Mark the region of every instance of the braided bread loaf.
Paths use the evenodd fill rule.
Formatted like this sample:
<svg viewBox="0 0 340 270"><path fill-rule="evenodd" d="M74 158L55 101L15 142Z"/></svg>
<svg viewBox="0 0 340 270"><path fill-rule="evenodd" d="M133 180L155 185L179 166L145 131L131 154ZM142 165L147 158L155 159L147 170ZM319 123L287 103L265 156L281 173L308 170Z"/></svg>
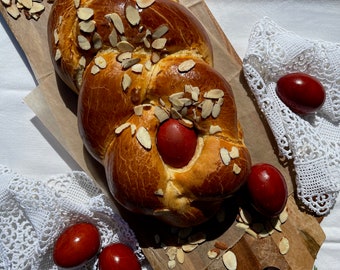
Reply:
<svg viewBox="0 0 340 270"><path fill-rule="evenodd" d="M109 188L115 199L130 211L154 216L172 225L184 227L200 224L212 216L220 207L225 198L231 195L244 183L250 167L250 156L243 142L243 134L238 122L234 98L229 84L212 66L212 48L206 31L196 18L184 7L175 1L163 0L56 0L51 11L48 29L51 55L56 71L65 83L78 94L78 114L79 132L87 149L95 159L104 166Z"/></svg>

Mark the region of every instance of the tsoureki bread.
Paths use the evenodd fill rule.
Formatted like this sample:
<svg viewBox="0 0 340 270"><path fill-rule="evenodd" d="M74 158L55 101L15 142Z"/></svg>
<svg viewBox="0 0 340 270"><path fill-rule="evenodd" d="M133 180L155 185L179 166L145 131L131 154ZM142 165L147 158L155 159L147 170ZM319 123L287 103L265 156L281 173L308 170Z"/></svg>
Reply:
<svg viewBox="0 0 340 270"><path fill-rule="evenodd" d="M225 199L239 189L246 179L251 163L248 151L243 141L243 134L237 119L237 112L231 88L225 79L212 66L212 50L209 38L203 26L186 8L174 1L165 0L56 0L51 11L48 29L51 55L56 71L65 83L78 94L78 114L79 131L85 146L92 156L104 166L109 187L115 199L130 211L155 216L169 224L181 227L193 226L204 222L217 212ZM159 128L168 123L178 123L181 129L193 135L194 150L188 154L185 148L172 142L182 136L166 134L165 150L160 148ZM187 143L184 135L183 146Z"/></svg>

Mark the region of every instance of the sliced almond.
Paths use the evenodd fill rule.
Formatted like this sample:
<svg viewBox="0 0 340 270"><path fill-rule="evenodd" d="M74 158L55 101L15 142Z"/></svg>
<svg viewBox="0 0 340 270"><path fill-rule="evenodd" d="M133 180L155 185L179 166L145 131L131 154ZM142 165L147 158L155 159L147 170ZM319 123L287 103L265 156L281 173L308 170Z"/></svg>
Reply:
<svg viewBox="0 0 340 270"><path fill-rule="evenodd" d="M224 165L228 166L231 160L231 158L230 158L228 150L225 148L221 148L220 150L220 154L222 161Z"/></svg>
<svg viewBox="0 0 340 270"><path fill-rule="evenodd" d="M63 16L62 15L58 17L58 26L60 26L63 20Z"/></svg>
<svg viewBox="0 0 340 270"><path fill-rule="evenodd" d="M136 73L142 73L144 65L143 67L143 64L139 63L136 64L134 64L131 68L132 71Z"/></svg>
<svg viewBox="0 0 340 270"><path fill-rule="evenodd" d="M241 168L235 163L233 165L233 173L237 175L241 172Z"/></svg>
<svg viewBox="0 0 340 270"><path fill-rule="evenodd" d="M18 2L22 4L25 8L30 9L31 9L33 5L33 1L31 0L18 0Z"/></svg>
<svg viewBox="0 0 340 270"><path fill-rule="evenodd" d="M131 133L132 137L136 132L136 128L137 129L135 124L131 124L130 129L131 129Z"/></svg>
<svg viewBox="0 0 340 270"><path fill-rule="evenodd" d="M84 68L86 65L86 59L83 55L82 58L81 56L78 62L79 66L82 68Z"/></svg>
<svg viewBox="0 0 340 270"><path fill-rule="evenodd" d="M125 14L128 21L132 26L138 25L140 21L140 17L139 12L136 8L130 5L129 4L126 8Z"/></svg>
<svg viewBox="0 0 340 270"><path fill-rule="evenodd" d="M279 243L279 249L281 254L284 255L288 253L289 249L289 241L286 237L282 237L282 238Z"/></svg>
<svg viewBox="0 0 340 270"><path fill-rule="evenodd" d="M28 12L28 13L30 16L30 18L35 19L33 20L38 21L40 17L40 13L36 13L32 14Z"/></svg>
<svg viewBox="0 0 340 270"><path fill-rule="evenodd" d="M118 37L116 29L112 29L111 33L109 35L109 41L112 47L116 47L118 43Z"/></svg>
<svg viewBox="0 0 340 270"><path fill-rule="evenodd" d="M125 60L127 59L131 59L132 57L132 53L130 52L124 52L119 54L118 54L116 58L117 61L121 63Z"/></svg>
<svg viewBox="0 0 340 270"><path fill-rule="evenodd" d="M195 87L191 85L185 85L184 90L186 92L191 94L191 99L194 101L198 101L199 96L200 92L199 88L197 87Z"/></svg>
<svg viewBox="0 0 340 270"><path fill-rule="evenodd" d="M54 43L57 44L58 44L59 40L59 36L58 31L57 29L54 29L53 33L54 39Z"/></svg>
<svg viewBox="0 0 340 270"><path fill-rule="evenodd" d="M168 32L169 28L167 25L162 25L158 27L152 34L152 38L155 39L161 38L162 36Z"/></svg>
<svg viewBox="0 0 340 270"><path fill-rule="evenodd" d="M252 223L252 217L248 211L242 208L240 208L239 211L240 216L243 222L243 223L248 224L248 225ZM229 152L230 157L232 158L231 152Z"/></svg>
<svg viewBox="0 0 340 270"><path fill-rule="evenodd" d="M186 245L182 245L182 249L183 251L188 253L192 251L198 247L198 244L184 244Z"/></svg>
<svg viewBox="0 0 340 270"><path fill-rule="evenodd" d="M138 116L141 116L142 115L144 106L142 105L138 105L134 107L134 114Z"/></svg>
<svg viewBox="0 0 340 270"><path fill-rule="evenodd" d="M257 234L254 230L249 227L250 228L246 228L245 231L246 233L250 235L256 239L258 238Z"/></svg>
<svg viewBox="0 0 340 270"><path fill-rule="evenodd" d="M186 127L191 128L195 125L194 124L191 120L185 118L181 118L180 120L179 118L179 121L182 125ZM183 115L183 112L180 113Z"/></svg>
<svg viewBox="0 0 340 270"><path fill-rule="evenodd" d="M222 132L222 130L220 126L216 125L211 125L209 129L209 134L213 135L214 134L219 133L217 132Z"/></svg>
<svg viewBox="0 0 340 270"><path fill-rule="evenodd" d="M151 46L153 49L160 50L164 49L165 45L166 45L167 39L165 38L157 38L159 39L155 39L152 43Z"/></svg>
<svg viewBox="0 0 340 270"><path fill-rule="evenodd" d="M55 62L56 61L60 60L62 55L61 54L61 53L60 49L57 49L55 55L54 60L55 58Z"/></svg>
<svg viewBox="0 0 340 270"><path fill-rule="evenodd" d="M94 14L94 10L91 8L83 7L81 7L77 9L77 15L80 20L84 20L85 21L90 19Z"/></svg>
<svg viewBox="0 0 340 270"><path fill-rule="evenodd" d="M121 125L115 129L115 134L117 135L122 134L120 133L131 125L130 123L125 123Z"/></svg>
<svg viewBox="0 0 340 270"><path fill-rule="evenodd" d="M173 107L170 109L170 114L172 118L177 119L181 119L182 117L181 113Z"/></svg>
<svg viewBox="0 0 340 270"><path fill-rule="evenodd" d="M178 67L178 71L181 72L187 72L191 70L196 64L192 59L188 60L187 60L181 63Z"/></svg>
<svg viewBox="0 0 340 270"><path fill-rule="evenodd" d="M80 88L82 84L83 80L83 78L84 68L80 68L79 70L78 68L75 78L76 84L78 88Z"/></svg>
<svg viewBox="0 0 340 270"><path fill-rule="evenodd" d="M149 40L145 37L143 39L144 46L147 48L151 48L151 44Z"/></svg>
<svg viewBox="0 0 340 270"><path fill-rule="evenodd" d="M174 93L169 96L169 101L172 102L175 100L177 100L183 97L184 96L184 92L176 92Z"/></svg>
<svg viewBox="0 0 340 270"><path fill-rule="evenodd" d="M102 39L99 33L95 32L93 35L92 40L94 49L98 50L102 48L103 42L102 44Z"/></svg>
<svg viewBox="0 0 340 270"><path fill-rule="evenodd" d="M207 99L208 100L204 100L202 104L202 110L201 117L204 119L208 118L211 115L213 107L213 102L211 100Z"/></svg>
<svg viewBox="0 0 340 270"><path fill-rule="evenodd" d="M166 252L167 257L168 255L169 260L174 260L176 257L177 251L177 247L171 246L173 247L168 248Z"/></svg>
<svg viewBox="0 0 340 270"><path fill-rule="evenodd" d="M121 64L123 69L127 69L138 63L141 60L138 58L133 58L129 59L125 59L121 62L123 63Z"/></svg>
<svg viewBox="0 0 340 270"><path fill-rule="evenodd" d="M1 0L2 3L6 6L10 6L11 4L11 0Z"/></svg>
<svg viewBox="0 0 340 270"><path fill-rule="evenodd" d="M184 107L180 110L180 114L183 116L186 116L188 112L188 107ZM186 125L187 120L190 121L187 119L185 119L184 125ZM189 123L193 125L193 122L191 121L189 122L187 123Z"/></svg>
<svg viewBox="0 0 340 270"><path fill-rule="evenodd" d="M239 149L237 147L233 146L232 145L231 151L229 153L230 157L233 159L239 158Z"/></svg>
<svg viewBox="0 0 340 270"><path fill-rule="evenodd" d="M166 104L165 103L162 98L159 98L159 102L161 106L165 107Z"/></svg>
<svg viewBox="0 0 340 270"><path fill-rule="evenodd" d="M148 150L151 149L151 138L149 133L146 128L142 127L138 128L136 136L136 137L138 141L144 148Z"/></svg>
<svg viewBox="0 0 340 270"><path fill-rule="evenodd" d="M185 255L183 250L181 249L177 249L176 257L178 262L181 264L183 264L185 259Z"/></svg>
<svg viewBox="0 0 340 270"><path fill-rule="evenodd" d="M191 106L193 102L192 103L192 99L188 98L184 98L186 97L178 99L180 100L180 101L183 105L184 106Z"/></svg>
<svg viewBox="0 0 340 270"><path fill-rule="evenodd" d="M72 1L74 2L74 6L77 10L80 6L80 0L76 0Z"/></svg>
<svg viewBox="0 0 340 270"><path fill-rule="evenodd" d="M279 218L273 218L272 220L271 218L271 223L274 229L278 231L278 232L282 232L281 226L281 222Z"/></svg>
<svg viewBox="0 0 340 270"><path fill-rule="evenodd" d="M94 61L97 66L102 69L106 68L107 64L106 59L101 56L97 56L99 57L95 57Z"/></svg>
<svg viewBox="0 0 340 270"><path fill-rule="evenodd" d="M124 73L122 80L122 87L123 91L126 91L131 84L132 83L132 79L131 78L128 74Z"/></svg>
<svg viewBox="0 0 340 270"><path fill-rule="evenodd" d="M87 21L82 21L79 23L79 27L81 31L86 33L90 33L94 32L95 28L95 21L91 20Z"/></svg>
<svg viewBox="0 0 340 270"><path fill-rule="evenodd" d="M155 63L159 62L160 58L161 58L160 54L156 52L152 52L151 57L151 62L155 64Z"/></svg>
<svg viewBox="0 0 340 270"><path fill-rule="evenodd" d="M154 110L154 113L157 118L159 121L161 123L168 119L169 119L169 114L162 108L158 106L156 106Z"/></svg>
<svg viewBox="0 0 340 270"><path fill-rule="evenodd" d="M220 105L216 103L216 104L213 105L212 112L211 114L213 118L217 118L219 115L221 110L221 106Z"/></svg>
<svg viewBox="0 0 340 270"><path fill-rule="evenodd" d="M167 264L168 265L168 269L174 269L176 266L176 262L173 258L173 260L169 260Z"/></svg>
<svg viewBox="0 0 340 270"><path fill-rule="evenodd" d="M237 260L236 256L233 252L229 250L222 256L222 259L223 263L228 270L236 270L237 268Z"/></svg>
<svg viewBox="0 0 340 270"><path fill-rule="evenodd" d="M249 225L241 222L237 222L235 226L238 228L245 230L249 228Z"/></svg>
<svg viewBox="0 0 340 270"><path fill-rule="evenodd" d="M100 68L96 65L93 65L91 68L91 74L95 75L96 74L100 72Z"/></svg>
<svg viewBox="0 0 340 270"><path fill-rule="evenodd" d="M217 89L212 89L207 92L203 94L205 98L216 99L222 98L224 95L224 94L223 90Z"/></svg>
<svg viewBox="0 0 340 270"><path fill-rule="evenodd" d="M85 50L89 50L91 48L91 44L90 43L87 39L87 38L82 35L78 35L77 40L78 38L78 44L81 49Z"/></svg>
<svg viewBox="0 0 340 270"><path fill-rule="evenodd" d="M212 248L214 249L209 250L207 253L209 259L213 259L217 258L220 253L220 250L216 248Z"/></svg>
<svg viewBox="0 0 340 270"><path fill-rule="evenodd" d="M137 0L136 2L139 7L143 9L144 8L146 8L152 5L155 1L156 0Z"/></svg>
<svg viewBox="0 0 340 270"><path fill-rule="evenodd" d="M16 7L20 10L25 8L21 3L17 1L16 3Z"/></svg>
<svg viewBox="0 0 340 270"><path fill-rule="evenodd" d="M116 29L121 35L124 34L124 27L123 22L120 16L118 16L120 15L116 13L112 13L107 15L111 20Z"/></svg>
<svg viewBox="0 0 340 270"><path fill-rule="evenodd" d="M124 41L121 41L117 43L117 47L120 52L132 52L135 48L132 44L127 41L123 40Z"/></svg>
<svg viewBox="0 0 340 270"><path fill-rule="evenodd" d="M20 17L20 12L16 5L11 5L8 7L6 7L6 10L9 15L13 18L16 19Z"/></svg>
<svg viewBox="0 0 340 270"><path fill-rule="evenodd" d="M32 5L31 9L29 9L29 13L32 14L40 13L41 12L45 10L45 6L42 4L37 2L33 2Z"/></svg>
<svg viewBox="0 0 340 270"><path fill-rule="evenodd" d="M151 71L152 67L152 62L149 60L147 60L144 65L146 69L146 70Z"/></svg>
<svg viewBox="0 0 340 270"><path fill-rule="evenodd" d="M279 214L279 219L282 224L283 224L287 221L288 217L288 213L287 208L286 206L283 211Z"/></svg>

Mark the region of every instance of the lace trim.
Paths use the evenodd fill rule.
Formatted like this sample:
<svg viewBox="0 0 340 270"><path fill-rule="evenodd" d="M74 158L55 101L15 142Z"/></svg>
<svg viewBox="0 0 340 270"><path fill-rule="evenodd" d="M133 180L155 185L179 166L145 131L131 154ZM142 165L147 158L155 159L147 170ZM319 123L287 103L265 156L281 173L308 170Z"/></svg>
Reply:
<svg viewBox="0 0 340 270"><path fill-rule="evenodd" d="M105 246L111 243L120 242L127 244L132 248L143 265L143 270L148 268L145 258L133 232L122 218L113 211L114 207L112 203L84 172L75 172L64 175L57 175L45 180L28 179L13 172L5 166L0 165L0 180L2 184L0 188L0 269L58 269L54 264L52 258L53 245L60 231L72 224L82 221L91 222L97 226L101 234L102 245ZM86 265L83 269L97 269L97 260Z"/></svg>
<svg viewBox="0 0 340 270"><path fill-rule="evenodd" d="M274 22L266 17L255 25L250 36L248 49L243 64L244 74L260 108L270 126L277 143L281 155L288 159L293 159L297 176L296 177L297 195L307 208L319 215L327 214L334 205L340 189L340 129L339 125L340 119L340 44L335 44L322 41L313 41L304 39L295 34L280 27ZM326 90L326 100L323 106L317 114L306 117L302 117L293 113L289 108L282 103L275 93L276 81L283 75L292 72L305 72L319 79Z"/></svg>

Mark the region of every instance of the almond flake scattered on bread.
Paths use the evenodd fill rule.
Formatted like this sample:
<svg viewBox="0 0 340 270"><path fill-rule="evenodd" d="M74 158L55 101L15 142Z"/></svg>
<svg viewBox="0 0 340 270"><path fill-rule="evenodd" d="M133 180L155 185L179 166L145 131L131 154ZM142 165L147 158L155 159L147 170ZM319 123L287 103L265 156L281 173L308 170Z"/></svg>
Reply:
<svg viewBox="0 0 340 270"><path fill-rule="evenodd" d="M181 63L178 67L178 71L181 72L187 72L191 70L196 64L194 60L190 59L188 60L187 60Z"/></svg>
<svg viewBox="0 0 340 270"><path fill-rule="evenodd" d="M144 148L148 150L151 149L152 144L151 143L151 138L149 133L145 127L141 127L137 129L136 137L138 141Z"/></svg>
<svg viewBox="0 0 340 270"><path fill-rule="evenodd" d="M136 1L138 6L143 9L144 8L146 8L152 5L155 1L156 0L138 0Z"/></svg>

